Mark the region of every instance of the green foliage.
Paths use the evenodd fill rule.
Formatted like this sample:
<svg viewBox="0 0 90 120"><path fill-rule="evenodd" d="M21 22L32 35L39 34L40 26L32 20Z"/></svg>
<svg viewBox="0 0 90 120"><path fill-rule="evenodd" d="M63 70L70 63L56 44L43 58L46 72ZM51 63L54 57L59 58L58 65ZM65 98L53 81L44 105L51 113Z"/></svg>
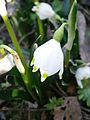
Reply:
<svg viewBox="0 0 90 120"><path fill-rule="evenodd" d="M49 103L44 105L44 106L46 109L47 110L53 111L55 109L53 108L59 106L63 104L63 99L61 98L56 99L56 97L52 97L49 101Z"/></svg>
<svg viewBox="0 0 90 120"><path fill-rule="evenodd" d="M62 13L62 16L67 18L69 13L70 7L70 0L64 0L62 7L62 11L61 9Z"/></svg>
<svg viewBox="0 0 90 120"><path fill-rule="evenodd" d="M66 47L68 50L71 50L73 45L73 42L75 38L75 35L76 31L75 33L76 29L76 25L77 11L77 4L76 0L74 1L68 16L68 41Z"/></svg>
<svg viewBox="0 0 90 120"><path fill-rule="evenodd" d="M74 75L78 66L82 64L81 61L76 62L76 58L77 60L79 57L79 53L78 34L78 30L76 30L76 21L77 5L76 0L64 0L63 4L62 6L62 2L59 0L51 0L50 3L57 14L60 15L60 19L63 16L62 24L68 21L68 27L62 28L61 32L57 30L55 33L53 38L57 39L58 40L62 39L61 43L62 47L67 43L67 40L69 40L70 46L73 42L72 51L70 47L70 51L71 51L68 55L68 51L66 58L70 59L72 63L70 63L70 65L68 69L64 71L63 80L59 82L62 82L65 86L69 85L70 81L73 81L73 77L75 81L75 79ZM38 25L37 18L36 14L31 10L33 6L34 5L32 0L22 0L20 3L20 8L18 8L16 15L16 16L11 15L12 20L14 24L14 27L16 27L19 34L21 38L25 37L22 40L28 41L30 49L31 50L25 50L25 49L21 47L22 53L25 55L30 56L29 59L29 63L31 63L31 59L33 58L33 54L35 49L34 47L34 43L38 43L38 45L40 45L48 40L49 40L47 36L49 36L49 34L52 34L55 30L52 26L52 24L49 24L48 20L43 21L43 26L44 34L45 34L43 39L39 39L35 41L35 38L40 35ZM38 102L41 106L42 105L44 104L46 109L52 111L53 111L54 107L61 105L63 103L63 99L61 98L56 99L56 97L50 97L55 95L50 88L50 85L54 84L54 86L57 79L58 81L58 77L56 77L56 74L47 78L47 80L42 83L40 80L41 78L39 71L38 71L35 73L32 72L32 67L29 65L28 64L29 69L30 81L30 85L31 89L38 99L37 103ZM32 101L32 97L31 96L28 92L24 82L23 81L21 75L17 70L15 66L8 74L5 83L0 83L0 99L11 100L28 100ZM90 101L89 103L90 97L90 87L89 82L86 86L86 82L84 83L83 81L83 89L79 89L78 91L79 97L80 100L87 101L87 105L90 106ZM51 99L47 105L46 102L48 99L49 97ZM57 23L58 21L59 26L61 25L61 21L58 20ZM0 44L4 43L2 42L4 41L0 40ZM64 82L65 79L67 83L64 84L65 80ZM51 38L53 35L50 36L50 37ZM88 80L86 81L90 81L90 80Z"/></svg>
<svg viewBox="0 0 90 120"><path fill-rule="evenodd" d="M56 13L59 13L61 10L61 4L60 0L53 0L51 4L52 4L52 6Z"/></svg>
<svg viewBox="0 0 90 120"><path fill-rule="evenodd" d="M74 60L79 58L79 42L78 31L77 29L75 35L76 33L75 38L72 48L71 53L71 59ZM73 54L74 52L74 56Z"/></svg>
<svg viewBox="0 0 90 120"><path fill-rule="evenodd" d="M0 84L0 99L5 100L30 100L31 98L31 97L28 93L28 91L27 91L24 83L20 74L16 68L15 66L8 74L6 78L6 81L1 83Z"/></svg>
<svg viewBox="0 0 90 120"><path fill-rule="evenodd" d="M70 11L72 5L74 1L75 0L64 0L61 11L63 17L67 18Z"/></svg>
<svg viewBox="0 0 90 120"><path fill-rule="evenodd" d="M18 88L18 87L15 87L6 89L2 90L4 89L0 90L0 99L5 100L30 100L30 96L29 95L25 90L21 89Z"/></svg>
<svg viewBox="0 0 90 120"><path fill-rule="evenodd" d="M79 88L78 92L78 96L79 100L86 101L87 106L90 107L90 78L86 80L82 80L83 88Z"/></svg>
<svg viewBox="0 0 90 120"><path fill-rule="evenodd" d="M53 35L53 39L54 39L59 42L61 42L64 34L64 28L66 24L67 26L67 23L63 23L55 32Z"/></svg>

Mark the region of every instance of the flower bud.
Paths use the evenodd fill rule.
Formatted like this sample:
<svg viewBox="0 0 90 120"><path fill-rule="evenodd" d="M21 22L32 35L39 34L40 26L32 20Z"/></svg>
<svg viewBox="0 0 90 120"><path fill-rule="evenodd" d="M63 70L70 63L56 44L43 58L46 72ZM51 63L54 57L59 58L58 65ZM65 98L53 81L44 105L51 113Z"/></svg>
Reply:
<svg viewBox="0 0 90 120"><path fill-rule="evenodd" d="M67 26L67 23L63 23L55 32L53 36L53 40L54 38L57 42L61 42L62 39L64 34L64 28L66 24Z"/></svg>

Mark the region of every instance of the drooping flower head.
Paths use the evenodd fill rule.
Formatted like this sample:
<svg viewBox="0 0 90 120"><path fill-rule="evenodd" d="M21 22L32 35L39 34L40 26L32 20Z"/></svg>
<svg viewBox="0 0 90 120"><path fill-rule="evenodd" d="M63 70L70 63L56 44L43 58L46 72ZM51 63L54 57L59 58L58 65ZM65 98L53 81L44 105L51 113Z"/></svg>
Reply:
<svg viewBox="0 0 90 120"><path fill-rule="evenodd" d="M43 3L35 2L36 6L35 5L32 9L32 11L36 12L36 13L40 18L42 20L49 18L55 15L55 13L50 5L46 3L42 2Z"/></svg>
<svg viewBox="0 0 90 120"><path fill-rule="evenodd" d="M39 47L38 47L34 53L34 55L33 59L31 63L31 65L35 65L33 67L33 72L35 72L39 69L40 69L41 75L41 81L43 82L47 77L52 75L58 72L59 71L60 71L59 73L60 79L62 78L63 70L63 58L64 60L63 55L61 48L60 43L53 39L50 40Z"/></svg>
<svg viewBox="0 0 90 120"><path fill-rule="evenodd" d="M56 18L55 17L55 13L51 6L47 3L41 2L42 3L36 2L35 3L36 7L35 5L32 9L32 11L36 12L36 13L40 18L42 20L49 19L49 20L55 27L56 29L57 27Z"/></svg>
<svg viewBox="0 0 90 120"><path fill-rule="evenodd" d="M63 66L64 58L63 53L61 48L60 43L63 37L64 33L64 26L68 24L66 23L64 23L54 32L53 39L50 40L45 43L37 48L34 53L33 58L31 62L31 66L33 66L33 72L35 72L39 69L40 69L41 75L41 82L43 82L47 77L52 75L58 72L59 70L59 78L61 79L62 77L64 65Z"/></svg>
<svg viewBox="0 0 90 120"><path fill-rule="evenodd" d="M15 51L9 47L5 45L0 45L0 48L4 48L8 51L10 52L10 53L6 55L2 58L0 60L0 75L8 72L9 71L16 65L16 66L20 73L24 74L25 72L25 70L19 57L16 51Z"/></svg>
<svg viewBox="0 0 90 120"><path fill-rule="evenodd" d="M75 77L76 77L77 83L80 87L81 88L83 88L82 82L80 81L90 78L90 67L86 66L84 67L82 67L77 69Z"/></svg>

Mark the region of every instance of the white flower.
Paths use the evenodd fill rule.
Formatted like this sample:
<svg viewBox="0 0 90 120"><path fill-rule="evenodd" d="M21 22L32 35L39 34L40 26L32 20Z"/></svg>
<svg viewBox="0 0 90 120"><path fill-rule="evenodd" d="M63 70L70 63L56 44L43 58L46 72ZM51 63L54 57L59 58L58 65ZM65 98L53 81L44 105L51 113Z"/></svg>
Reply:
<svg viewBox="0 0 90 120"><path fill-rule="evenodd" d="M0 75L1 75L11 70L15 65L13 61L13 56L11 54L7 54L4 58L0 59Z"/></svg>
<svg viewBox="0 0 90 120"><path fill-rule="evenodd" d="M56 15L54 11L51 6L47 3L42 2L42 3L35 2L36 6L35 5L32 9L32 11L36 12L36 13L40 18L42 20L49 19L49 20L55 27L56 29L58 27L57 22L55 16Z"/></svg>
<svg viewBox="0 0 90 120"><path fill-rule="evenodd" d="M8 2L12 2L12 0L5 0Z"/></svg>
<svg viewBox="0 0 90 120"><path fill-rule="evenodd" d="M16 66L20 73L23 73L21 74L25 73L25 70L18 55L16 52L11 53L13 54L7 54L4 58L0 59L0 75L1 75L8 72L9 71L16 65Z"/></svg>
<svg viewBox="0 0 90 120"><path fill-rule="evenodd" d="M76 77L77 83L82 89L83 87L81 80L90 78L90 67L86 66L84 67L80 67L82 68L77 69L75 77Z"/></svg>
<svg viewBox="0 0 90 120"><path fill-rule="evenodd" d="M6 0L0 0L0 12L1 16L3 16L7 15L7 12L5 4L6 4L5 1Z"/></svg>
<svg viewBox="0 0 90 120"><path fill-rule="evenodd" d="M49 18L55 15L55 13L52 8L49 4L43 2L41 3L36 2L36 7L35 5L32 9L32 11L36 12L36 13L40 18L42 20Z"/></svg>
<svg viewBox="0 0 90 120"><path fill-rule="evenodd" d="M41 82L43 82L47 77L52 75L58 72L59 70L59 75L60 79L62 78L63 70L63 58L64 60L63 55L63 53L61 48L60 43L53 39L50 40L39 47L35 50L33 60L32 58L31 66L34 65L33 68L33 72L35 72L39 69L40 69L41 75Z"/></svg>

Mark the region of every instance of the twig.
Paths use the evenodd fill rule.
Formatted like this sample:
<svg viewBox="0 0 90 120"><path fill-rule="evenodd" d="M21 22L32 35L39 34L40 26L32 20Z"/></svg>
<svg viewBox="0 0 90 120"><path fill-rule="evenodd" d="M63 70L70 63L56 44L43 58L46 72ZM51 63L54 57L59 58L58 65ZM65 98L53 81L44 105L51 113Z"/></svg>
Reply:
<svg viewBox="0 0 90 120"><path fill-rule="evenodd" d="M60 92L66 97L67 95L62 89L56 81L56 85Z"/></svg>
<svg viewBox="0 0 90 120"><path fill-rule="evenodd" d="M32 31L26 34L19 40L19 43L20 45L23 40L34 32L34 30L32 30Z"/></svg>

